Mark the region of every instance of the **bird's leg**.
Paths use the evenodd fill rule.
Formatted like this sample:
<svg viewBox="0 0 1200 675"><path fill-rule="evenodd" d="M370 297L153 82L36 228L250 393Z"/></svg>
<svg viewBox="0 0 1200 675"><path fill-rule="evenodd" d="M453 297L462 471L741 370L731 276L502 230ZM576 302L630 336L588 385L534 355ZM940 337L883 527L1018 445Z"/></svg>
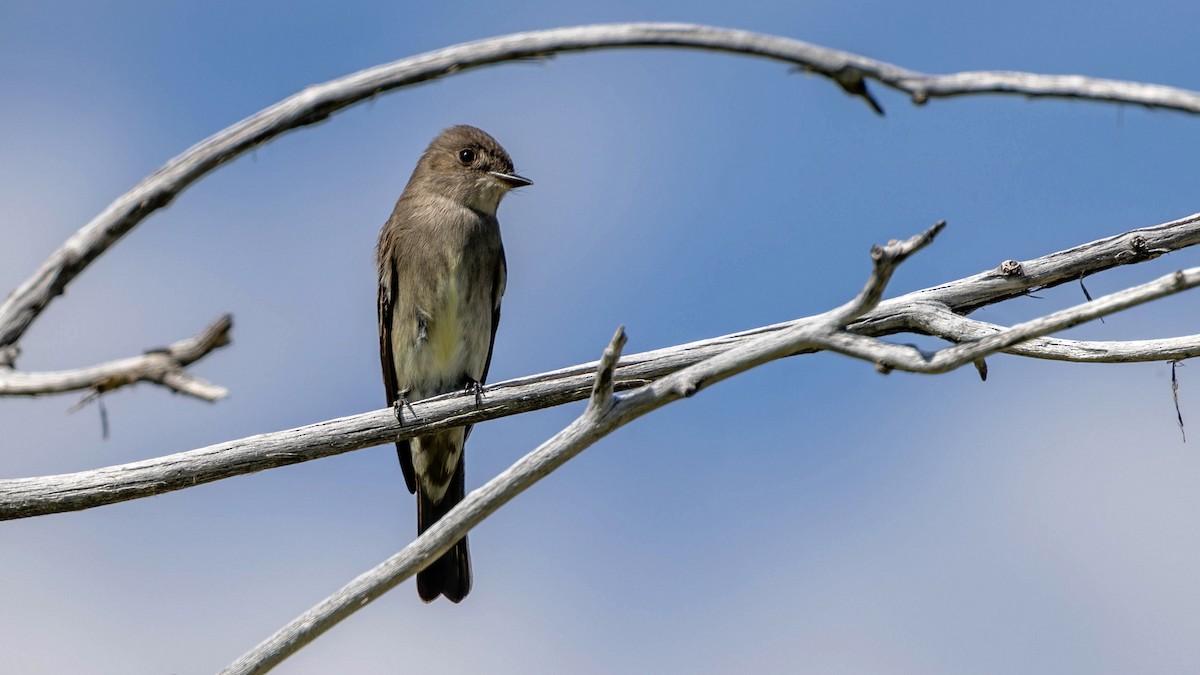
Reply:
<svg viewBox="0 0 1200 675"><path fill-rule="evenodd" d="M469 379L464 390L469 393L473 393L475 397L476 405L481 407L482 401L483 383L473 379Z"/></svg>
<svg viewBox="0 0 1200 675"><path fill-rule="evenodd" d="M412 413L413 418L420 421L425 421L418 417L407 398L407 394L411 391L409 388L399 392L399 396L393 405L395 417L402 427L404 423L403 416L403 409L406 408Z"/></svg>

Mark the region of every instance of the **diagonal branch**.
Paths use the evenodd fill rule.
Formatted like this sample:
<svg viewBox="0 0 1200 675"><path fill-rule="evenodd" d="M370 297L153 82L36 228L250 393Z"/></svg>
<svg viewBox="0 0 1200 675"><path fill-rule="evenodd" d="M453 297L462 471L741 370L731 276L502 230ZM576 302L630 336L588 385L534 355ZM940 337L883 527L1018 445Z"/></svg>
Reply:
<svg viewBox="0 0 1200 675"><path fill-rule="evenodd" d="M872 101L862 81L869 78L906 93L919 104L933 97L996 93L1130 103L1200 114L1200 93L1167 86L1091 78L1075 75L1046 75L1012 72L968 72L932 76L866 57L782 37L700 25L664 23L637 23L584 26L519 33L448 47L368 69L306 89L202 141L170 161L108 207L74 235L0 305L0 350L17 344L34 320L88 265L153 212L167 205L192 183L225 162L292 129L320 122L342 109L391 90L501 62L545 57L558 53L629 47L679 47L749 55L788 63L800 69L824 75L848 91Z"/></svg>
<svg viewBox="0 0 1200 675"><path fill-rule="evenodd" d="M1026 295L1034 291L1053 287L1124 265L1145 262L1174 251L1200 244L1200 212L1167 223L1131 230L1023 262L1007 260L994 269L883 302L872 314L853 326L856 331L872 335L908 330L890 308L911 301L925 301L941 303L957 313L968 314L983 306Z"/></svg>
<svg viewBox="0 0 1200 675"><path fill-rule="evenodd" d="M395 555L352 581L339 591L304 613L222 671L224 675L264 673L329 629L423 568L489 515L592 444L628 422L739 373L815 345L839 348L838 337L854 338L853 355L877 363L898 348L909 356L917 351L845 331L846 324L877 306L891 273L906 258L929 244L945 223L939 223L927 231L902 242L872 249L874 269L864 289L844 307L797 322L787 330L763 335L651 383L613 397L613 367L625 339L623 326L618 329L600 362L587 409L574 422L479 489L472 492L436 524ZM1007 330L1000 335L968 345L950 347L932 355L929 362L944 370L975 360L1032 337L1200 285L1200 267L1092 301ZM921 360L897 359L897 366L932 373ZM866 352L868 343L876 347L873 353Z"/></svg>
<svg viewBox="0 0 1200 675"><path fill-rule="evenodd" d="M787 355L788 346L778 349L779 335L766 335L656 382L642 386L617 400L613 393L614 367L625 340L624 327L618 328L600 361L587 409L574 422L467 497L405 548L359 577L276 632L222 671L222 675L247 675L267 672L317 637L419 571L451 547L473 527L542 478L620 426L666 404L690 395L710 384L769 360L760 358L761 346L771 345L776 359ZM908 253L928 244L945 223L940 224L906 242L872 250L875 268L865 288L854 301L811 322L827 330L840 330L839 322L850 321L850 313L868 311L877 301L893 269ZM722 366L704 368L720 360ZM713 371L696 376L693 371ZM738 358L724 358L737 352Z"/></svg>
<svg viewBox="0 0 1200 675"><path fill-rule="evenodd" d="M232 316L227 314L220 317L197 335L176 342L168 346L148 350L142 355L103 363L86 368L48 372L22 372L9 367L0 366L0 396L38 396L84 390L90 390L93 396L139 382L150 382L164 386L175 392L212 402L224 397L229 393L225 388L208 382L188 372L185 368L212 352L230 343L229 333L232 326Z"/></svg>
<svg viewBox="0 0 1200 675"><path fill-rule="evenodd" d="M623 326L617 329L599 362L588 406L578 419L480 488L469 493L454 509L399 552L360 576L289 624L222 671L222 675L266 672L324 632L419 571L447 550L468 531L524 491L610 432L601 422L614 406L613 388L614 370L626 339Z"/></svg>

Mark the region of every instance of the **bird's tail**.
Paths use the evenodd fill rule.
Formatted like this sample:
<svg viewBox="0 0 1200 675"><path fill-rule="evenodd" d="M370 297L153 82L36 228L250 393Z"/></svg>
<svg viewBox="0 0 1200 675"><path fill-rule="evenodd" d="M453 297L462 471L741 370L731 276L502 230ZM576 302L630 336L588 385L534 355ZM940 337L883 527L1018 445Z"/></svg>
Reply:
<svg viewBox="0 0 1200 675"><path fill-rule="evenodd" d="M470 592L472 581L467 538L465 536L439 558L417 574L417 587L420 598L426 603L431 602L441 595L445 595L451 602L458 603ZM444 496L438 503L427 498L422 488L418 487L418 534L422 533L447 513L463 499L465 491L464 470L465 452L460 451L457 467Z"/></svg>

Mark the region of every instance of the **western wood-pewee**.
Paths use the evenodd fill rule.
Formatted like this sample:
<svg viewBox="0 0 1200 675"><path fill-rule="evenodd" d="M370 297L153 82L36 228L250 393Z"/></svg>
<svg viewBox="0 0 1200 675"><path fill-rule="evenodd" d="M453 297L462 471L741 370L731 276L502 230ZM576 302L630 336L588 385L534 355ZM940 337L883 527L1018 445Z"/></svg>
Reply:
<svg viewBox="0 0 1200 675"><path fill-rule="evenodd" d="M472 126L460 125L445 129L426 149L378 238L377 257L379 278L378 321L383 378L388 401L402 417L404 403L458 390L473 390L478 394L489 368L506 280L506 266L496 211L502 197L511 189L533 183L515 173L508 153L490 135ZM397 442L399 459L409 491L417 494L418 533L423 532L464 498L464 442L472 427L466 426ZM431 602L440 594L457 603L471 591L471 573L466 536L416 577L421 600Z"/></svg>

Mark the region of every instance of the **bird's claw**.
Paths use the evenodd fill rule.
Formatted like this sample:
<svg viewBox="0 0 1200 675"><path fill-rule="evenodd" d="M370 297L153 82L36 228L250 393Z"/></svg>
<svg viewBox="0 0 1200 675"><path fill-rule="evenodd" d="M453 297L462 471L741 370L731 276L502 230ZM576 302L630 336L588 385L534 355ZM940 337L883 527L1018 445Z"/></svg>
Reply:
<svg viewBox="0 0 1200 675"><path fill-rule="evenodd" d="M398 399L393 403L393 408L395 416L400 425L404 426L403 412L404 408L408 409L414 419L423 422L425 420L417 415L411 404L408 400L406 396L410 391L406 389L400 393Z"/></svg>
<svg viewBox="0 0 1200 675"><path fill-rule="evenodd" d="M476 380L470 380L465 387L465 392L474 393L476 405L481 407L482 401L483 384Z"/></svg>

